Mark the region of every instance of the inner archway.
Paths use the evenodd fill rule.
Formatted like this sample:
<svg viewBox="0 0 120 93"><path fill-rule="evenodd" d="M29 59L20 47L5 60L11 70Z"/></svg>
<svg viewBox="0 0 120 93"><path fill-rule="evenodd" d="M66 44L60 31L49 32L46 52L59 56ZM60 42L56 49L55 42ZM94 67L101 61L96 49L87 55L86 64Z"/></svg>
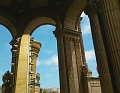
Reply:
<svg viewBox="0 0 120 93"><path fill-rule="evenodd" d="M57 46L56 38L55 37L52 31L56 30L55 29L55 26L49 25L43 25L39 27L33 31L32 36L33 38L34 36L34 39L40 42L41 42L42 46L39 53L38 57L37 64L36 72L39 73L40 73L40 80L41 88L55 88L55 87L59 88L60 87L59 83L59 79L58 64Z"/></svg>
<svg viewBox="0 0 120 93"><path fill-rule="evenodd" d="M10 49L11 51L11 45L9 44L12 39L12 36L9 30L4 26L0 24L0 86L2 86L3 80L2 82L2 77L4 73L8 71L8 70L11 71L11 61L12 55Z"/></svg>
<svg viewBox="0 0 120 93"><path fill-rule="evenodd" d="M95 53L94 49L92 36L91 31L89 19L87 15L85 15L84 11L81 15L82 19L80 23L82 24L80 24L81 26L82 34L84 46L85 52L86 60L88 67L92 72L93 77L98 77L97 66Z"/></svg>

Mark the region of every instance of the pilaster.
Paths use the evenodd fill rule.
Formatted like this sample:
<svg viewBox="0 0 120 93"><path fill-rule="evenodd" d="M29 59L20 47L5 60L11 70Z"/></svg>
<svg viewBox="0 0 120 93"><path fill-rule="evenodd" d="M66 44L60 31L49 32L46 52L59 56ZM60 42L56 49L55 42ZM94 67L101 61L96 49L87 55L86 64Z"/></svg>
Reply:
<svg viewBox="0 0 120 93"><path fill-rule="evenodd" d="M93 40L95 51L97 62L97 68L99 75L101 85L102 93L113 93L113 89L111 79L109 70L108 65L108 60L106 56L105 49L102 36L101 31L100 25L99 23L97 11L98 11L97 7L95 2L92 2L92 0L90 1L85 10L85 12L88 16L90 20L91 29ZM97 3L99 3L98 1Z"/></svg>

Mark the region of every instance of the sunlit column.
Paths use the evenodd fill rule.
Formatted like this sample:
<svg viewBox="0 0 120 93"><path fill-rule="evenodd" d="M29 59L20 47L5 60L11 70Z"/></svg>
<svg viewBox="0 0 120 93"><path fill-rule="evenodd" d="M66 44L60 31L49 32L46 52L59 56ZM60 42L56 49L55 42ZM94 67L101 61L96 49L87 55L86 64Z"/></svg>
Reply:
<svg viewBox="0 0 120 93"><path fill-rule="evenodd" d="M112 83L111 80L108 66L108 62L105 51L103 40L101 33L101 31L99 23L98 16L96 11L98 11L94 8L96 7L94 6L91 4L87 6L85 12L88 16L90 21L91 29L93 40L95 51L97 62L97 68L99 75L101 85L102 93L113 93Z"/></svg>
<svg viewBox="0 0 120 93"><path fill-rule="evenodd" d="M107 53L108 64L110 72L110 74L112 82L114 93L120 93L120 1L118 0L100 0L100 9L101 9L99 13L99 18L101 29L102 34L103 38L103 41L105 45L106 55Z"/></svg>

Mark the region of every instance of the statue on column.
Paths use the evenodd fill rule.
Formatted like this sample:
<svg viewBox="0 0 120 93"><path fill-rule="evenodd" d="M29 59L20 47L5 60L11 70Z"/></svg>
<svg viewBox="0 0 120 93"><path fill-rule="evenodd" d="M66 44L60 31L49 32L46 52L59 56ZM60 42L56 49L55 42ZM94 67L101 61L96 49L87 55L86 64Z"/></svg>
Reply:
<svg viewBox="0 0 120 93"><path fill-rule="evenodd" d="M37 72L36 77L37 82L35 83L39 83L40 79L40 74L38 73Z"/></svg>

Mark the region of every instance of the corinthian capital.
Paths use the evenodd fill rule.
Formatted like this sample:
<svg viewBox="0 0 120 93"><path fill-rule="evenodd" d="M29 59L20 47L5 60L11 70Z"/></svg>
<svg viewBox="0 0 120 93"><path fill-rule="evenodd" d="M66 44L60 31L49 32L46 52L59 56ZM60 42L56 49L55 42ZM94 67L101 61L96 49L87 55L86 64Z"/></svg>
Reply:
<svg viewBox="0 0 120 93"><path fill-rule="evenodd" d="M100 12L100 5L99 0L89 0L89 1L85 9L85 14L90 15L98 14L97 13L99 10Z"/></svg>

